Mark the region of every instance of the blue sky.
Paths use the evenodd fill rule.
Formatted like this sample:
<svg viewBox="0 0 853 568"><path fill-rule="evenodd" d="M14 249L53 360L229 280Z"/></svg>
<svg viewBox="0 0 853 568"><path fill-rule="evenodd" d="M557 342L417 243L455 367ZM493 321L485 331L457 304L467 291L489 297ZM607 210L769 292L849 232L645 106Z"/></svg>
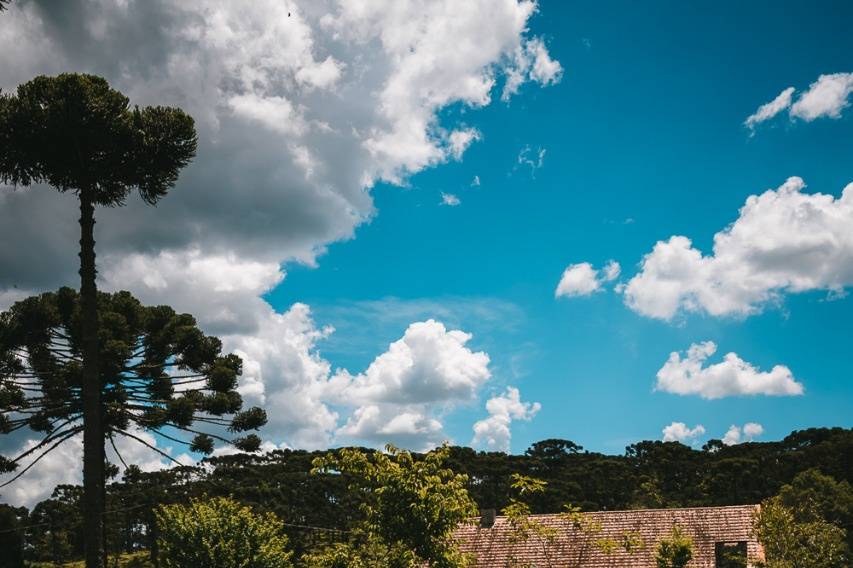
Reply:
<svg viewBox="0 0 853 568"><path fill-rule="evenodd" d="M617 453L641 439L677 439L698 447L710 438L770 440L810 426L853 426L853 384L848 354L853 311L853 194L853 141L853 6L848 2L596 2L511 0L429 1L258 0L251 2L166 0L16 0L0 18L0 88L9 93L36 75L74 71L100 74L137 104L180 106L197 120L199 154L156 209L132 198L124 207L97 211L96 233L100 289L130 291L147 304L165 303L189 314L245 361L239 388L246 403L268 409L264 448L397 444L421 450L444 441L522 453L535 440L566 437L592 450ZM77 283L77 215L74 197L43 188L0 188L0 309L34 293ZM31 505L57 484L79 482L80 443L76 439L53 453L4 499ZM124 459L152 470L165 465L160 456L120 439ZM35 439L22 432L0 439L0 453L18 453ZM179 459L195 459L169 441L151 436L150 442Z"/></svg>
<svg viewBox="0 0 853 568"><path fill-rule="evenodd" d="M785 295L783 303L746 318L690 314L673 323L648 319L626 308L620 295L607 292L588 298L554 298L555 287L566 265L587 260L598 266L614 258L628 277L655 242L673 235L688 235L699 249L709 254L714 234L734 221L747 196L781 185L790 175L803 177L810 191L837 195L853 178L853 123L849 116L797 124L783 117L761 126L752 138L742 122L789 84L804 89L821 74L849 71L853 65L853 37L843 32L853 10L842 2L807 5L799 3L637 3L543 2L530 27L546 38L550 53L566 67L562 82L549 88L525 88L512 102L473 110L462 105L445 110L445 120L461 121L480 130L484 138L470 147L462 160L414 175L405 188L383 185L375 190L377 215L349 241L333 244L316 268L291 268L285 281L265 297L278 309L298 300L311 304L316 319L339 329L320 349L333 365L361 369L406 329L406 316L361 316L353 326L349 307L368 302L423 304L423 316L447 316L427 306L452 304L452 322L475 335L470 345L491 355L496 379L484 393L497 393L506 383L520 387L525 400L540 401L543 407L531 422L513 422L512 450L521 452L532 441L549 437L569 438L597 451L618 452L635 440L660 438L661 428L674 421L704 425L709 437L721 438L730 425L756 421L765 427L764 439L776 439L799 427L851 425L853 390L847 346L853 339L849 325L853 309L850 297L828 301L825 290ZM730 350L764 371L779 363L788 366L807 391L800 397L738 396L716 400L654 392L655 375L670 354L707 339L720 346L714 362ZM453 414L447 429L457 440L468 440L472 415L486 416L481 405ZM546 150L542 167L534 171L516 162L523 147ZM493 304L496 319L485 322L474 307ZM459 207L440 206L442 192L459 196ZM475 175L482 185L470 186Z"/></svg>

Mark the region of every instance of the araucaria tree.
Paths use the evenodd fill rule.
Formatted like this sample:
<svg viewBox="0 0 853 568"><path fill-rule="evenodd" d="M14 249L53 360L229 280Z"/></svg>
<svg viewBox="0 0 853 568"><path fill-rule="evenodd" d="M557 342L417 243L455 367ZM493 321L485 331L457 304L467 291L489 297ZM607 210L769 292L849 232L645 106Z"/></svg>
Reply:
<svg viewBox="0 0 853 568"><path fill-rule="evenodd" d="M191 315L177 313L168 306L144 306L127 292L99 293L99 375L102 427L118 459L124 462L114 440L121 435L148 447L168 459L174 459L140 435L144 430L189 446L192 451L210 454L216 440L232 444L243 451L257 451L261 440L254 433L231 439L225 436L256 429L266 423L266 414L261 408L242 409L242 398L236 390L242 362L235 354L223 354L220 339L202 334ZM83 309L81 296L69 287L54 293L46 293L18 302L0 316L0 433L7 434L27 427L43 435L42 439L11 459L0 457L0 472L20 470L6 484L13 482L58 445L85 430L84 418ZM19 469L18 463L29 464Z"/></svg>
<svg viewBox="0 0 853 568"><path fill-rule="evenodd" d="M99 360L98 318L94 240L94 207L122 205L132 190L137 190L144 201L154 204L175 184L180 170L195 156L197 141L193 119L179 109L160 107L130 108L128 99L100 77L81 74L64 74L54 77L41 76L19 86L16 93L0 96L0 181L17 186L46 184L62 192L72 192L79 198L80 218L80 324L78 349L82 358L81 381L84 440L84 507L86 527L86 566L96 568L102 566L102 543L104 500L104 435L101 375Z"/></svg>

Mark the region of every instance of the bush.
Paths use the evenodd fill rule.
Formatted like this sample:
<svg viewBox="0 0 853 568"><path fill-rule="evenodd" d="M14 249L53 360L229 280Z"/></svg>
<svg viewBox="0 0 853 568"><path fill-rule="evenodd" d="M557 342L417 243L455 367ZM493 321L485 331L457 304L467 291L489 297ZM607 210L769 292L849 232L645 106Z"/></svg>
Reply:
<svg viewBox="0 0 853 568"><path fill-rule="evenodd" d="M156 512L157 523L160 533L159 543L161 564L165 568L290 568L292 564L282 521L271 513L261 515L229 498L216 498L209 500L192 500L189 506L181 505L160 506Z"/></svg>

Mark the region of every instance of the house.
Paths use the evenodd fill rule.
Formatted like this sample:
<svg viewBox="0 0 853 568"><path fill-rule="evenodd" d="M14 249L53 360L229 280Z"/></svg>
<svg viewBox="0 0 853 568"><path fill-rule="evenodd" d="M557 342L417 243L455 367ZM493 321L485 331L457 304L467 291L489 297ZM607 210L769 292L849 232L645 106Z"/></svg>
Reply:
<svg viewBox="0 0 853 568"><path fill-rule="evenodd" d="M525 538L507 518L485 511L479 523L462 525L455 533L460 549L476 558L474 566L494 568L512 567L595 568L656 568L655 557L659 540L671 536L674 527L678 527L693 541L693 556L687 568L723 568L750 566L763 559L763 552L752 531L753 519L759 505L594 512L569 515L533 515L528 518L533 523Z"/></svg>

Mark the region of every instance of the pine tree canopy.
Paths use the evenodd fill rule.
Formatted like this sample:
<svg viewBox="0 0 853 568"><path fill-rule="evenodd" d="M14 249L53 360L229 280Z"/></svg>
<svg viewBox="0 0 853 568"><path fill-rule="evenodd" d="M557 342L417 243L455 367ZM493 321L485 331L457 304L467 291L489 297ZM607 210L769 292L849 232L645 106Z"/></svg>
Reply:
<svg viewBox="0 0 853 568"><path fill-rule="evenodd" d="M174 185L180 171L195 156L197 141L193 119L179 109L159 106L130 109L128 98L110 87L106 80L93 75L66 73L53 77L39 76L19 86L16 93L0 95L0 181L16 185L46 183L62 191L90 191L94 205L120 206L134 187L146 202L154 204Z"/></svg>
<svg viewBox="0 0 853 568"><path fill-rule="evenodd" d="M158 451L138 435L142 429L171 440L188 444L192 451L211 454L215 440L232 444L245 451L255 451L261 442L255 433L229 440L227 434L259 429L266 421L266 414L261 408L242 409L242 399L236 389L243 362L234 354L223 354L220 340L202 333L192 315L175 313L169 306L144 306L128 292L98 293L99 331L99 360L105 431L114 448L116 436L125 436ZM21 461L43 456L57 445L82 431L82 379L80 295L69 287L20 301L0 315L0 433L10 433L26 427L43 435L41 442L12 459L0 458L0 470L13 471Z"/></svg>

